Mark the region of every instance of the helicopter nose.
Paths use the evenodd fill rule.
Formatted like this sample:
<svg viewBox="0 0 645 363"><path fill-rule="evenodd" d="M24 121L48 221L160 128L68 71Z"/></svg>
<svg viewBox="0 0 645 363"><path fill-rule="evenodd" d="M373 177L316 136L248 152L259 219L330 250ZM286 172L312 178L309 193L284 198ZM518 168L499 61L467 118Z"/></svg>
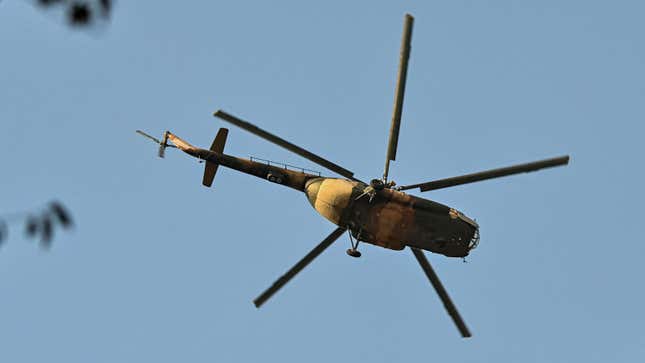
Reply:
<svg viewBox="0 0 645 363"><path fill-rule="evenodd" d="M304 190L311 205L315 207L315 203L322 184L324 180L324 178L314 178L309 180L308 180L305 185L305 190Z"/></svg>
<svg viewBox="0 0 645 363"><path fill-rule="evenodd" d="M305 186L305 192L310 203L315 210L325 218L335 224L339 225L343 223L342 219L345 212L352 200L352 196L354 192L355 182L344 179L336 178L315 178L307 182Z"/></svg>

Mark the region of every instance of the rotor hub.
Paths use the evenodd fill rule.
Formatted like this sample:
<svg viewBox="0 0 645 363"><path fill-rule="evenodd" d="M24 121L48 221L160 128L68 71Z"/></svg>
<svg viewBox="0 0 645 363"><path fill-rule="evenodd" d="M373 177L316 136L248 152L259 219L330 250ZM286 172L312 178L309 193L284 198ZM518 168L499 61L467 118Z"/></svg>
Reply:
<svg viewBox="0 0 645 363"><path fill-rule="evenodd" d="M380 179L373 179L370 181L370 185L374 190L378 191L383 190L386 186L386 184Z"/></svg>

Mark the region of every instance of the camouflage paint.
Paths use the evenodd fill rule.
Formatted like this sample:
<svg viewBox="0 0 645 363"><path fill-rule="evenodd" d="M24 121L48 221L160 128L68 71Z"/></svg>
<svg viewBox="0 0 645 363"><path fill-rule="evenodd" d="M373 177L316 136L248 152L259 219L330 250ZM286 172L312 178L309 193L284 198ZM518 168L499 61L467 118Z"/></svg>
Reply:
<svg viewBox="0 0 645 363"><path fill-rule="evenodd" d="M394 250L401 250L408 246L415 247L451 257L463 257L468 255L470 249L474 248L478 238L478 227L476 223L457 211L444 205L388 188L378 191L370 203L369 196L361 196L367 185L363 183L344 179L330 178L315 178L309 180L305 187L305 192L310 203L322 216L339 226L349 229L354 237L361 241Z"/></svg>
<svg viewBox="0 0 645 363"><path fill-rule="evenodd" d="M276 183L287 186L300 191L304 191L306 181L312 178L317 178L317 175L291 170L277 166L235 157L225 154L195 147L170 132L167 138L181 150L194 157L248 174Z"/></svg>
<svg viewBox="0 0 645 363"><path fill-rule="evenodd" d="M372 200L364 192L368 185L359 181L337 178L329 178L282 168L195 147L169 132L167 137L181 150L195 157L230 168L304 192L313 208L326 219L340 227L348 229L357 240L393 250L403 250L407 245L452 257L465 257L478 241L478 227L476 223L459 212L442 204L394 190L386 188L377 192Z"/></svg>

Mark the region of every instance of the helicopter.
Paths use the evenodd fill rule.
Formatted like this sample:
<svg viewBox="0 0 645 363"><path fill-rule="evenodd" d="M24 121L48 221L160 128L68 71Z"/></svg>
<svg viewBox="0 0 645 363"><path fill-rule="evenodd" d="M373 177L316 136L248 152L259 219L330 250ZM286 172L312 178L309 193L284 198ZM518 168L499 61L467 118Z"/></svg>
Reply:
<svg viewBox="0 0 645 363"><path fill-rule="evenodd" d="M384 169L382 177L373 179L368 183L356 178L353 172L259 127L222 110L215 111L214 116L309 160L341 176L329 177L301 169L260 159L244 159L223 153L229 130L221 127L209 149L196 147L167 130L160 140L140 130L135 131L159 145L159 156L164 157L166 147L176 148L198 159L205 164L202 185L211 187L219 165L248 174L303 192L311 205L320 215L338 227L253 301L256 307L260 307L288 282L342 235L348 233L351 246L346 252L350 256L357 258L362 255L358 249L360 242L398 251L409 248L436 291L460 333L465 339L472 336L469 330L423 251L427 251L451 257L463 258L478 245L480 239L478 223L458 210L433 201L405 193L406 190L418 189L423 192L564 165L570 161L568 155L443 179L400 186L388 179L389 165L396 157L414 19L412 15L405 14L394 105Z"/></svg>

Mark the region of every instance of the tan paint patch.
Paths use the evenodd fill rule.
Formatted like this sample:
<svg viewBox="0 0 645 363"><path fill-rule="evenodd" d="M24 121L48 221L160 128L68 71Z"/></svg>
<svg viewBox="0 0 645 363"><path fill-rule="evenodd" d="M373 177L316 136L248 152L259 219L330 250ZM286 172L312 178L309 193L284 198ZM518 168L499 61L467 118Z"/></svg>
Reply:
<svg viewBox="0 0 645 363"><path fill-rule="evenodd" d="M181 150L186 152L189 151L194 151L198 149L189 143L175 135L169 132L168 133L168 139L176 146Z"/></svg>
<svg viewBox="0 0 645 363"><path fill-rule="evenodd" d="M307 197L311 205L315 208L315 202L320 186L323 182L318 180L320 179L315 179L311 182L307 183L305 191Z"/></svg>
<svg viewBox="0 0 645 363"><path fill-rule="evenodd" d="M338 225L341 221L343 213L350 203L353 185L353 183L349 181L341 179L326 179L321 182L314 204L314 207L322 216Z"/></svg>

